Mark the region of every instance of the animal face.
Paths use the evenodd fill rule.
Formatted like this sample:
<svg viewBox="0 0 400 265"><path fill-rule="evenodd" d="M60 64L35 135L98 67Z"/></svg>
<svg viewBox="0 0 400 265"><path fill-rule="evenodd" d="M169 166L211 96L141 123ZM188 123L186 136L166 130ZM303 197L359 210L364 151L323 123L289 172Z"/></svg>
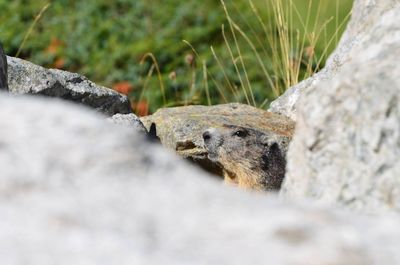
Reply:
<svg viewBox="0 0 400 265"><path fill-rule="evenodd" d="M273 187L280 186L284 174L285 164L284 154L279 146L283 143L278 141L276 135L265 133L254 129L231 125L225 125L218 128L210 128L203 133L204 146L208 153L209 159L220 164L226 173L225 180L243 187L249 187L253 189L268 189L268 187Z"/></svg>
<svg viewBox="0 0 400 265"><path fill-rule="evenodd" d="M248 147L256 145L257 136L254 130L242 127L230 125L225 125L220 128L211 128L204 132L203 137L206 149L209 151L210 158L216 158L221 150L221 146L225 150L232 155L235 155L235 152L243 151L243 147Z"/></svg>

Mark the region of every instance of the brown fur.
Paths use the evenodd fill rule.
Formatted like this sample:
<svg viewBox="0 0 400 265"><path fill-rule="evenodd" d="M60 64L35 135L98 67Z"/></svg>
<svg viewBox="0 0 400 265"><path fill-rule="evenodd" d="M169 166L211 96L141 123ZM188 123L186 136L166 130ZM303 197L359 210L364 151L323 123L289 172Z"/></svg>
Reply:
<svg viewBox="0 0 400 265"><path fill-rule="evenodd" d="M286 163L285 156L287 145L290 139L286 137L279 136L273 133L264 133L253 129L230 125L225 125L219 128L212 128L207 130L203 135L205 147L208 152L209 159L220 164L223 169L225 182L231 184L247 189L258 190L276 190L280 188L284 176Z"/></svg>

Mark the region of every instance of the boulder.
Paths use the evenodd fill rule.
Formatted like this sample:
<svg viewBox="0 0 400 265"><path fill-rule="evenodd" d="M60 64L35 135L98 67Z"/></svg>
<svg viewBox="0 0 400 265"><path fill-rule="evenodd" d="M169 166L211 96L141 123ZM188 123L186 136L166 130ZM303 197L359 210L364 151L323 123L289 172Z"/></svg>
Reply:
<svg viewBox="0 0 400 265"><path fill-rule="evenodd" d="M288 152L288 164L286 178L282 192L283 195L296 200L300 198L311 198L322 203L337 204L360 211L372 212L389 211L400 211L400 74L400 25L399 21L400 11L400 1L356 1L353 20L349 28L350 32L345 35L345 39L351 39L350 33L357 34L359 30L365 32L357 37L357 47L353 47L347 61L332 80L321 82L313 89L304 91L298 106L296 131ZM361 21L367 25L355 25L353 21ZM365 17L371 15L371 19Z"/></svg>
<svg viewBox="0 0 400 265"><path fill-rule="evenodd" d="M131 113L129 114L116 114L109 118L107 119L110 121L116 124L118 124L126 127L135 129L136 131L143 132L147 132L147 131L143 124L140 120L135 114Z"/></svg>
<svg viewBox="0 0 400 265"><path fill-rule="evenodd" d="M190 106L160 109L154 115L143 117L140 119L148 130L153 123L156 129L156 133L165 147L175 151L180 155L195 161L208 170L219 175L223 174L207 157L207 153L205 149L202 135L208 128L215 127L220 127L225 124L246 127L270 134L283 137L291 137L294 129L294 122L285 117L246 105L235 103L212 106Z"/></svg>
<svg viewBox="0 0 400 265"><path fill-rule="evenodd" d="M0 45L0 90L8 90L7 73L7 59L2 47L1 42Z"/></svg>
<svg viewBox="0 0 400 265"><path fill-rule="evenodd" d="M126 264L211 264L240 264L315 265L319 264L344 265L385 265L400 264L400 220L398 216L388 217L359 216L354 214L319 208L306 204L295 204L279 201L277 197L243 192L228 188L156 145L150 144L131 129L121 127L117 130L101 116L84 108L62 101L36 97L13 97L0 94L0 254L0 264L19 265L83 264L87 265Z"/></svg>
<svg viewBox="0 0 400 265"><path fill-rule="evenodd" d="M325 67L319 72L309 78L290 88L280 97L271 103L269 111L287 116L296 121L296 106L301 94L321 86L319 83L336 77L338 72L345 63L352 58L359 48L363 39L368 36L372 26L376 23L386 11L393 9L398 4L398 0L382 0L378 1L364 0L355 0L353 6L352 13L352 17L336 49L328 59Z"/></svg>
<svg viewBox="0 0 400 265"><path fill-rule="evenodd" d="M54 69L47 69L29 62L17 58L7 57L9 72L8 70L9 90L15 94L36 94L65 99L85 105L95 109L109 116L119 113L126 114L131 112L130 104L127 97L112 90L95 84L85 77L78 74Z"/></svg>

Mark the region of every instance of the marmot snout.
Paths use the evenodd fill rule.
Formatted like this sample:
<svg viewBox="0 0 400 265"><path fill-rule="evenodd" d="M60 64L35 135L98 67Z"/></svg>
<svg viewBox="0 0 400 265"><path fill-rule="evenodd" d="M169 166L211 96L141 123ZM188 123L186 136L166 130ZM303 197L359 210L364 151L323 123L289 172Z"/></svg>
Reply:
<svg viewBox="0 0 400 265"><path fill-rule="evenodd" d="M231 125L225 125L219 128L210 128L203 133L204 146L208 153L209 159L221 165L224 171L224 178L226 182L234 184L247 189L262 190L275 190L279 189L284 178L286 162L285 155L288 143L290 139L287 137L278 136L272 133L268 134L254 129Z"/></svg>

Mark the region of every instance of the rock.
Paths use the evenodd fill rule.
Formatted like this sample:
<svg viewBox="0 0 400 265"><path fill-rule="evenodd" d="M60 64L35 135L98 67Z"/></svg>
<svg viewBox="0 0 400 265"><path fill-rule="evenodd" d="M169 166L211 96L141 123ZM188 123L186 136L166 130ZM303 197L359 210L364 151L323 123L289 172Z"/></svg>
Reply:
<svg viewBox="0 0 400 265"><path fill-rule="evenodd" d="M0 161L1 165L0 192L0 263L14 265L28 264L32 265L73 264L97 265L116 264L211 264L242 264L315 265L319 264L386 265L400 264L400 220L398 216L388 217L369 217L313 207L309 204L295 205L280 201L274 196L266 196L229 189L156 145L149 144L131 129L121 127L117 130L101 116L67 102L35 97L12 97L0 94Z"/></svg>
<svg viewBox="0 0 400 265"><path fill-rule="evenodd" d="M116 114L109 118L107 119L110 121L116 124L118 124L126 127L135 129L136 131L143 132L147 132L147 131L143 124L140 120L135 114L131 113L132 114Z"/></svg>
<svg viewBox="0 0 400 265"><path fill-rule="evenodd" d="M319 83L314 89L305 91L298 105L298 115L295 135L289 148L287 173L282 193L286 197L295 199L304 198L311 198L322 203L337 204L360 211L372 212L389 211L400 211L400 95L400 25L399 21L400 11L400 1L390 1L375 2L367 1L357 1L355 7L355 20L361 19L368 22L368 26L361 27L366 31L358 41L357 49L353 48L351 55L332 80ZM363 13L374 14L372 20L362 16Z"/></svg>
<svg viewBox="0 0 400 265"><path fill-rule="evenodd" d="M360 48L360 44L365 37L368 37L371 27L385 12L392 9L398 4L398 0L382 0L378 1L364 0L355 0L352 12L352 17L336 49L327 61L326 66L319 72L309 78L290 88L280 97L271 103L269 111L287 116L296 121L296 104L301 94L307 91L316 89L316 87L320 87L319 83L336 77L338 72L347 61L352 58L354 53Z"/></svg>
<svg viewBox="0 0 400 265"><path fill-rule="evenodd" d="M11 57L7 57L9 68L8 76L9 82L9 88L12 93L17 94L37 94L65 99L85 105L95 109L109 116L119 113L126 114L131 112L130 104L127 97L107 88L99 86L90 81L85 77L78 74L54 69L46 69L42 67L20 59Z"/></svg>
<svg viewBox="0 0 400 265"><path fill-rule="evenodd" d="M272 102L268 111L282 115L283 115L295 121L296 121L297 109L296 105L301 95L305 91L309 89L314 89L315 85L322 80L330 79L334 75L334 71L338 68L338 64L332 64L331 68L327 65L324 69L305 80L302 81L296 85L287 89L285 93Z"/></svg>
<svg viewBox="0 0 400 265"><path fill-rule="evenodd" d="M8 90L7 73L7 61L6 56L3 50L1 43L0 44L0 90Z"/></svg>
<svg viewBox="0 0 400 265"><path fill-rule="evenodd" d="M160 109L154 115L143 117L140 119L149 131L151 124L155 124L157 136L160 138L162 144L166 147L177 152L181 156L194 160L206 169L221 176L222 172L207 157L207 153L204 147L202 135L209 127L219 127L225 124L247 127L271 134L272 133L278 136L287 137L291 137L294 129L294 122L289 119L279 115L275 114L243 104L233 103L213 106L190 106Z"/></svg>

